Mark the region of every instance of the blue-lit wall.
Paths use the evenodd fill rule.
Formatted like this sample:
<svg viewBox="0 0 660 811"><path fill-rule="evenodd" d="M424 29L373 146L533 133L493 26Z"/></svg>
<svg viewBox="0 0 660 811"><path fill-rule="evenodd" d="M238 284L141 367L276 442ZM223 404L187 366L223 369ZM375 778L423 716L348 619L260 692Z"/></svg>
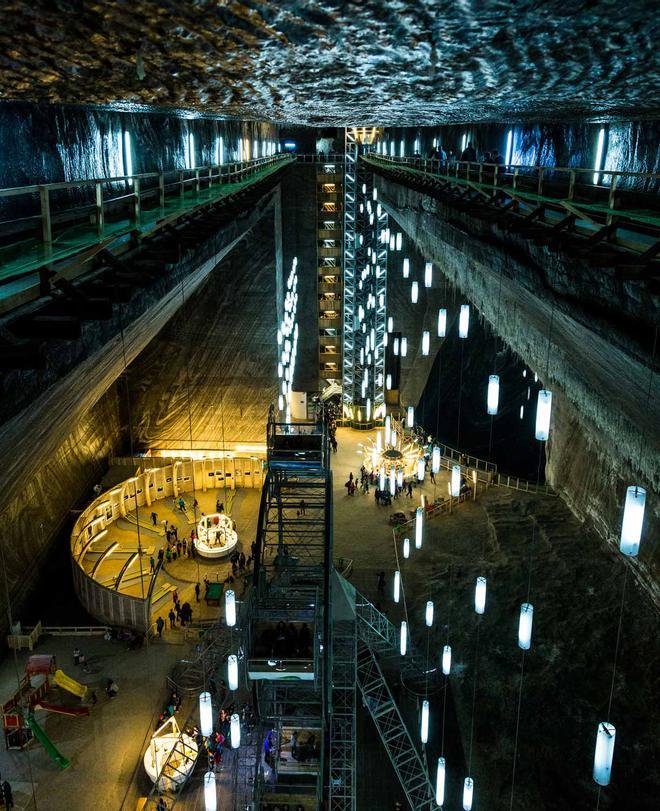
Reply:
<svg viewBox="0 0 660 811"><path fill-rule="evenodd" d="M513 164L532 166L536 165L593 168L596 158L599 132L602 126L605 130L604 154L601 169L646 173L660 172L660 154L657 147L660 137L660 123L655 121L628 121L605 124L578 122L557 123L498 123L412 128L387 128L384 133L384 139L388 146L388 155L393 141L396 156L400 156L400 144L403 139L405 156L414 156L416 144L421 155L428 156L433 147L434 138L448 152L452 150L460 155L464 138L473 142L480 158L484 152L496 149ZM508 132L512 131L510 159L507 155ZM641 178L639 188L647 186Z"/></svg>
<svg viewBox="0 0 660 811"><path fill-rule="evenodd" d="M0 104L0 188L34 184L123 175L127 170L124 139L124 132L130 132L132 174L188 167L189 163L188 149L190 133L194 141L194 166L215 165L217 138L223 137L225 162L239 158L239 139L260 142L259 157L262 153L261 142L279 142L278 126L265 122L225 120L210 118L186 118L171 114L152 112L121 112L107 108L7 102Z"/></svg>

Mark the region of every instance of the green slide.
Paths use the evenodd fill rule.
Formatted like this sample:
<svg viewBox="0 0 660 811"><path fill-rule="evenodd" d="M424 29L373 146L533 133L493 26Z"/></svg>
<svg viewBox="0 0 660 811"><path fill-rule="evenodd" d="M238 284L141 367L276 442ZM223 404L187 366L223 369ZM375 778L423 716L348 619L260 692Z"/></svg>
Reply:
<svg viewBox="0 0 660 811"><path fill-rule="evenodd" d="M63 770L70 766L70 760L62 755L55 746L38 723L33 714L27 715L27 723L36 738L43 746L52 759Z"/></svg>

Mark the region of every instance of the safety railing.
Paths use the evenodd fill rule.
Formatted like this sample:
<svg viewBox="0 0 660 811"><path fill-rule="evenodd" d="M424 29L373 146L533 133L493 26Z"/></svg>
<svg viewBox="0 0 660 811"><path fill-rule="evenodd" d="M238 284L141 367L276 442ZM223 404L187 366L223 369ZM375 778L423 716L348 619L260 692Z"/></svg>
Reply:
<svg viewBox="0 0 660 811"><path fill-rule="evenodd" d="M504 195L514 202L521 201L531 205L558 205L565 214L572 214L595 224L611 225L619 219L647 228L660 228L660 208L658 204L658 192L660 188L660 174L654 173L622 171L602 168L598 170L574 167L548 166L531 166L443 160L417 157L399 158L371 154L364 159L374 165L412 170L437 179L471 188L487 198Z"/></svg>
<svg viewBox="0 0 660 811"><path fill-rule="evenodd" d="M29 269L64 258L95 242L102 244L121 235L154 227L155 221L180 216L181 212L224 195L230 187L245 183L293 159L285 153L249 161L100 178L94 178L0 189L0 282L6 279L8 272L21 269L21 253L29 253Z"/></svg>
<svg viewBox="0 0 660 811"><path fill-rule="evenodd" d="M344 153L293 153L297 163L322 164L338 164L343 168L345 157Z"/></svg>

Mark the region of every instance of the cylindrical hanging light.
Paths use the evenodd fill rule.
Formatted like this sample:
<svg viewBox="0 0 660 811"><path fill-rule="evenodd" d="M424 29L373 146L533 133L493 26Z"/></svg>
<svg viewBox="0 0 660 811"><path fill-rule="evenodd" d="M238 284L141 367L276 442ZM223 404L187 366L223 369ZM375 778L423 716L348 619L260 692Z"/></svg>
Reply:
<svg viewBox="0 0 660 811"><path fill-rule="evenodd" d="M435 796L436 804L440 807L444 805L445 795L446 764L445 758L439 757L437 762L436 779L436 785Z"/></svg>
<svg viewBox="0 0 660 811"><path fill-rule="evenodd" d="M419 550L422 546L423 522L423 510L421 507L417 507L416 512L415 535L415 547Z"/></svg>
<svg viewBox="0 0 660 811"><path fill-rule="evenodd" d="M424 480L425 472L425 461L423 457L419 457L417 464L417 478L420 482Z"/></svg>
<svg viewBox="0 0 660 811"><path fill-rule="evenodd" d="M480 575L476 580L474 602L474 606L476 614L484 614L485 610L487 586L487 579Z"/></svg>
<svg viewBox="0 0 660 811"><path fill-rule="evenodd" d="M210 692L202 692L199 697L200 731L204 737L209 737L213 731L213 719L212 698Z"/></svg>
<svg viewBox="0 0 660 811"><path fill-rule="evenodd" d="M393 589L393 598L395 603L399 603L400 599L400 583L401 585L400 571L396 570L394 574Z"/></svg>
<svg viewBox="0 0 660 811"><path fill-rule="evenodd" d="M403 470L399 469L397 473L397 485L400 489L401 488L403 487Z"/></svg>
<svg viewBox="0 0 660 811"><path fill-rule="evenodd" d="M442 671L445 676L447 676L450 674L451 666L451 646L447 645L443 646L442 663Z"/></svg>
<svg viewBox="0 0 660 811"><path fill-rule="evenodd" d="M459 338L466 339L468 335L470 310L469 305L463 304L460 309L459 322Z"/></svg>
<svg viewBox="0 0 660 811"><path fill-rule="evenodd" d="M422 356L429 356L430 344L430 331L423 331L422 338Z"/></svg>
<svg viewBox="0 0 660 811"><path fill-rule="evenodd" d="M404 559L408 559L410 555L410 542L409 538L404 538L403 545L403 555Z"/></svg>
<svg viewBox="0 0 660 811"><path fill-rule="evenodd" d="M393 331L393 317L389 315L387 322L387 332L390 333Z"/></svg>
<svg viewBox="0 0 660 811"><path fill-rule="evenodd" d="M601 786L607 786L610 782L616 731L614 725L608 722L600 722L598 726L593 769L593 778L596 783Z"/></svg>
<svg viewBox="0 0 660 811"><path fill-rule="evenodd" d="M394 497L396 490L396 470L394 466L391 466L390 470L389 481L389 486L390 494Z"/></svg>
<svg viewBox="0 0 660 811"><path fill-rule="evenodd" d="M552 392L543 389L538 392L536 423L535 436L537 440L546 441L549 437L552 397Z"/></svg>
<svg viewBox="0 0 660 811"><path fill-rule="evenodd" d="M239 714L235 713L231 715L230 720L231 748L235 749L239 748L241 739L241 734L240 719Z"/></svg>
<svg viewBox="0 0 660 811"><path fill-rule="evenodd" d="M209 771L205 773L203 780L204 786L204 795L205 811L217 811L217 802L216 777L214 772Z"/></svg>
<svg viewBox="0 0 660 811"><path fill-rule="evenodd" d="M401 656L405 656L407 649L407 624L405 620L402 620L400 628L400 652Z"/></svg>
<svg viewBox="0 0 660 811"><path fill-rule="evenodd" d="M425 623L427 627L432 627L433 623L434 613L434 604L432 600L428 600L426 604L425 617Z"/></svg>
<svg viewBox="0 0 660 811"><path fill-rule="evenodd" d="M393 347L393 354L396 356L400 355L399 354L399 338L394 338Z"/></svg>
<svg viewBox="0 0 660 811"><path fill-rule="evenodd" d="M421 722L420 733L421 741L424 745L428 742L429 720L429 702L426 698L422 703L422 707Z"/></svg>
<svg viewBox="0 0 660 811"><path fill-rule="evenodd" d="M638 486L631 486L627 487L620 541L620 548L623 553L630 556L637 556L639 551L645 508L646 490Z"/></svg>
<svg viewBox="0 0 660 811"><path fill-rule="evenodd" d="M410 267L410 263L408 258L404 258L403 261L403 278L406 279L409 277Z"/></svg>
<svg viewBox="0 0 660 811"><path fill-rule="evenodd" d="M454 497L458 497L460 494L461 478L461 469L460 465L453 465L451 473L451 495Z"/></svg>
<svg viewBox="0 0 660 811"><path fill-rule="evenodd" d="M407 407L407 427L411 429L414 425L414 408L412 405Z"/></svg>
<svg viewBox="0 0 660 811"><path fill-rule="evenodd" d="M381 466L379 473L379 490L384 492L385 488L385 480L386 482L385 470L384 466Z"/></svg>
<svg viewBox="0 0 660 811"><path fill-rule="evenodd" d="M426 262L425 265L425 288L432 288L433 267L432 262Z"/></svg>
<svg viewBox="0 0 660 811"><path fill-rule="evenodd" d="M471 811L472 807L473 800L474 782L472 778L466 777L464 781L463 798L463 806L464 811Z"/></svg>
<svg viewBox="0 0 660 811"><path fill-rule="evenodd" d="M401 357L406 357L407 353L407 337L401 337L400 350Z"/></svg>
<svg viewBox="0 0 660 811"><path fill-rule="evenodd" d="M533 618L533 605L529 603L521 603L518 637L518 644L521 649L525 650L529 650L531 646L531 641Z"/></svg>
<svg viewBox="0 0 660 811"><path fill-rule="evenodd" d="M399 232L396 235L396 250L399 251L402 249L402 234L403 233Z"/></svg>
<svg viewBox="0 0 660 811"><path fill-rule="evenodd" d="M440 308L438 312L438 316L437 331L438 337L445 337L446 333L447 314L447 310L444 308Z"/></svg>
<svg viewBox="0 0 660 811"><path fill-rule="evenodd" d="M236 609L235 592L230 589L225 592L225 613L226 625L233 628L236 624Z"/></svg>
<svg viewBox="0 0 660 811"><path fill-rule="evenodd" d="M419 286L417 281L413 281L411 287L411 300L413 304L416 304L418 301Z"/></svg>
<svg viewBox="0 0 660 811"><path fill-rule="evenodd" d="M434 445L432 453L432 470L434 474L440 471L441 455L440 448Z"/></svg>
<svg viewBox="0 0 660 811"><path fill-rule="evenodd" d="M376 435L376 448L379 452L382 448L382 432L377 430Z"/></svg>
<svg viewBox="0 0 660 811"><path fill-rule="evenodd" d="M391 390L392 386L392 378L391 374L388 373L386 376L386 388L387 390Z"/></svg>
<svg viewBox="0 0 660 811"><path fill-rule="evenodd" d="M390 445L391 435L391 418L388 414L385 419L385 446Z"/></svg>
<svg viewBox="0 0 660 811"><path fill-rule="evenodd" d="M487 413L490 415L496 415L498 411L499 395L499 375L490 375L489 377L487 395Z"/></svg>
<svg viewBox="0 0 660 811"><path fill-rule="evenodd" d="M230 690L238 690L238 659L236 655L232 654L228 656L228 685Z"/></svg>

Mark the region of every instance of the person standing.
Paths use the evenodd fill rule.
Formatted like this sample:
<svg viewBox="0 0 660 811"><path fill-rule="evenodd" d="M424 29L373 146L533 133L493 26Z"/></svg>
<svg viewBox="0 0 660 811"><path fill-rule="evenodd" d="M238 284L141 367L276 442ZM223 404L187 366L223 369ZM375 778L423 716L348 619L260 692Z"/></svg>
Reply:
<svg viewBox="0 0 660 811"><path fill-rule="evenodd" d="M200 602L200 584L201 583L197 582L194 589L195 592L196 602Z"/></svg>
<svg viewBox="0 0 660 811"><path fill-rule="evenodd" d="M149 560L150 562L150 572L153 573L155 569L155 560L153 556L154 555L151 555Z"/></svg>
<svg viewBox="0 0 660 811"><path fill-rule="evenodd" d="M175 624L176 616L176 615L173 609L170 609L168 616L170 623L170 628L173 629L177 626Z"/></svg>
<svg viewBox="0 0 660 811"><path fill-rule="evenodd" d="M305 499L302 499L299 506L300 515L304 517L306 509L306 504L304 500Z"/></svg>
<svg viewBox="0 0 660 811"><path fill-rule="evenodd" d="M156 625L157 631L159 637L162 638L162 635L165 623L162 617L160 616L159 616L156 621Z"/></svg>
<svg viewBox="0 0 660 811"><path fill-rule="evenodd" d="M11 786L6 779L2 784L2 792L5 806L7 809L14 808L13 794Z"/></svg>
<svg viewBox="0 0 660 811"><path fill-rule="evenodd" d="M158 520L156 511L151 513L151 518L153 526L157 526Z"/></svg>

